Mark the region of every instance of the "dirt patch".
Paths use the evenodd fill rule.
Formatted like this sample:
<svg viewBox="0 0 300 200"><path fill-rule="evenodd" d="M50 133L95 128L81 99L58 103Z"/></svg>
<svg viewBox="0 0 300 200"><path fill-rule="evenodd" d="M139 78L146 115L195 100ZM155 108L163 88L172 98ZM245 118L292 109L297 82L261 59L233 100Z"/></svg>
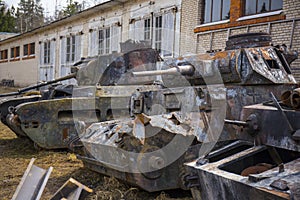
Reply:
<svg viewBox="0 0 300 200"><path fill-rule="evenodd" d="M11 130L1 123L0 124L0 196L2 200L11 199L31 159L32 158L36 158L34 164L42 168L47 169L51 166L54 168L52 172L49 180L43 193L42 199L48 199L71 177L86 185L94 190L93 194L89 195L87 199L92 200L96 200L143 199L149 199L164 200L168 199L187 200L192 199L188 192L178 191L172 191L156 193L148 193L139 189L131 187L125 183L117 180L115 178L105 177L99 174L84 168L82 162L77 159L75 155L67 151L47 151L43 150L39 151L34 148L32 142L26 138L18 138ZM0 93L16 91L18 89L0 87Z"/></svg>

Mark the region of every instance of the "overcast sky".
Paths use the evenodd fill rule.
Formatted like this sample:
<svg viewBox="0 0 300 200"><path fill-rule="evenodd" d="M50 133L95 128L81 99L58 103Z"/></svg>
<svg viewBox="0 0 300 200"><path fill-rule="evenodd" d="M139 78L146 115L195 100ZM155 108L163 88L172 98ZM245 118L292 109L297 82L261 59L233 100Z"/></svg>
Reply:
<svg viewBox="0 0 300 200"><path fill-rule="evenodd" d="M67 0L41 0L41 3L44 9L44 11L46 16L50 16L54 15L55 7L57 1L57 6L58 10L59 10L63 8L67 5ZM84 3L86 8L96 5L97 3L101 3L103 1L107 1L105 0L72 0L81 3L85 2ZM17 7L20 0L4 0L6 4L10 7L13 5L16 7Z"/></svg>

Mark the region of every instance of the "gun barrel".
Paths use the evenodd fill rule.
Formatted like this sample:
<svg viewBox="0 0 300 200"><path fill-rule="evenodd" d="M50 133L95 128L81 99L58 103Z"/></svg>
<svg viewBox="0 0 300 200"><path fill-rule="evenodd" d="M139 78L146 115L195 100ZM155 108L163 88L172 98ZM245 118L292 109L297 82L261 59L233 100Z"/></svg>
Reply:
<svg viewBox="0 0 300 200"><path fill-rule="evenodd" d="M10 92L12 93L8 93L0 94L0 97L5 97L14 96L19 94L19 92Z"/></svg>
<svg viewBox="0 0 300 200"><path fill-rule="evenodd" d="M31 86L20 89L16 92L6 93L4 94L0 94L0 97L5 97L18 95L27 91L38 88L43 86L48 85L59 82L60 81L68 80L69 79L74 78L76 77L76 73L73 73L66 76L62 77L61 77L57 79L50 81L46 82Z"/></svg>
<svg viewBox="0 0 300 200"><path fill-rule="evenodd" d="M50 81L41 83L36 85L23 88L19 90L18 89L19 94L30 90L38 88L44 86L59 82L60 81L68 80L69 79L74 78L76 77L76 73L73 73L66 76L62 77L61 77L57 79Z"/></svg>
<svg viewBox="0 0 300 200"><path fill-rule="evenodd" d="M173 67L169 69L161 70L146 71L132 72L132 75L136 77L150 76L165 75L179 75L177 74L186 75L193 75L195 70L195 68L191 65L180 65L182 66Z"/></svg>
<svg viewBox="0 0 300 200"><path fill-rule="evenodd" d="M224 121L226 124L230 124L239 126L246 127L250 125L248 123L244 121L232 120L225 119Z"/></svg>

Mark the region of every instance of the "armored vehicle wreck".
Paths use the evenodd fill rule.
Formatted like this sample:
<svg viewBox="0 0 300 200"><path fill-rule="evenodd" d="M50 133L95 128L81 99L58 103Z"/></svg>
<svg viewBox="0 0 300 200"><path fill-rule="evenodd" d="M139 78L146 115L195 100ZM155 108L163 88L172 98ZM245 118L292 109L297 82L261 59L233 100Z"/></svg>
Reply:
<svg viewBox="0 0 300 200"><path fill-rule="evenodd" d="M206 157L202 157L195 161L187 164L191 173L186 178L188 187L192 189L194 199L237 199L241 200L248 199L299 199L300 197L300 127L300 114L299 107L291 107L289 103L285 104L277 101L273 95L273 101L267 103L245 106L242 111L241 117L241 121L227 121L227 123L238 125L244 128L238 130L239 140L210 153ZM292 95L288 98L285 98L285 102L289 101L294 102L299 100L299 96L296 97ZM299 88L293 92L298 94Z"/></svg>
<svg viewBox="0 0 300 200"><path fill-rule="evenodd" d="M76 74L70 74L70 75L63 77L50 81L41 83L31 86L20 89L16 92L8 93L4 94L0 94L0 109L0 119L2 123L6 125L18 136L22 137L26 137L26 135L19 126L19 122L13 113L16 106L25 103L34 102L49 99L57 99L69 96L72 94L73 85L65 85L57 84L61 81L70 79L75 78ZM37 89L48 86L50 86L45 90L33 90Z"/></svg>
<svg viewBox="0 0 300 200"><path fill-rule="evenodd" d="M60 85L51 90L47 91L35 96L14 98L4 101L0 104L1 118L2 122L10 127L17 135L29 137L34 143L38 147L46 149L54 149L67 148L71 145L76 145L78 137L76 128L80 128L82 124L75 125L75 121L79 121L87 125L93 122L105 121L113 118L111 104L112 99L119 105L118 110L118 116L129 116L127 103L130 99L132 93L140 86L150 89L162 87L159 85L142 85L152 83L154 78L132 78L128 77L129 72L136 70L134 64L141 62L145 68L143 70L154 70L158 56L157 52L149 47L147 42L140 42L128 41L121 44L122 52L93 58L88 58L80 62L72 69L73 73L66 77L61 78L57 80L31 87L25 88L18 92L6 95L15 95L26 91L30 89L35 88L69 78L76 78L78 85ZM133 60L139 54L139 61ZM119 102L127 102L125 104ZM133 84L139 84L138 86Z"/></svg>
<svg viewBox="0 0 300 200"><path fill-rule="evenodd" d="M270 46L234 49L192 56L166 61L162 70L131 72L134 77L162 76L162 88L136 90L132 95L128 103L131 117L123 118L116 120L94 123L85 130L80 136L85 153L78 157L84 162L86 167L103 174L116 177L150 192L178 188L188 189L184 181L187 174L183 163L191 161L201 155L207 155L214 147L216 143L218 146L238 138L234 129L230 126L224 124L224 119L239 120L243 106L264 102L270 99L270 91L279 97L281 92L295 87L296 82L290 70L289 65L282 51L276 47Z"/></svg>

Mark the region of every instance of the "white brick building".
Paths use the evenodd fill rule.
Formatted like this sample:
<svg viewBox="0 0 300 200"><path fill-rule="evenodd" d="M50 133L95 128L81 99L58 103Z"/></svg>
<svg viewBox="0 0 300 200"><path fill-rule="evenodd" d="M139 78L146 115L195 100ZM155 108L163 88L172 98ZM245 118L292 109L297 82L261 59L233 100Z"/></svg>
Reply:
<svg viewBox="0 0 300 200"><path fill-rule="evenodd" d="M50 80L68 74L71 66L82 57L92 56L120 51L119 43L129 39L148 40L152 42L152 47L158 49L163 57L171 57L188 54L203 53L207 51L225 48L225 43L230 35L241 33L261 31L271 33L274 45L284 43L293 50L300 52L300 0L257 0L252 5L251 0L224 0L220 1L204 0L111 0L81 12L73 16L65 18L34 30L11 38L0 41L0 80L5 79L14 80L16 85L22 86L34 83L40 80ZM300 58L292 64L292 69L297 79L300 80Z"/></svg>
<svg viewBox="0 0 300 200"><path fill-rule="evenodd" d="M90 8L70 17L65 18L34 30L0 41L0 80L5 79L14 80L16 86L23 86L35 83L41 80L50 80L70 73L70 67L82 57L101 55L120 51L119 43L131 39L151 41L153 47L159 50L164 57L171 57L180 53L179 45L181 13L181 0L163 0L157 1L133 0L111 0Z"/></svg>

